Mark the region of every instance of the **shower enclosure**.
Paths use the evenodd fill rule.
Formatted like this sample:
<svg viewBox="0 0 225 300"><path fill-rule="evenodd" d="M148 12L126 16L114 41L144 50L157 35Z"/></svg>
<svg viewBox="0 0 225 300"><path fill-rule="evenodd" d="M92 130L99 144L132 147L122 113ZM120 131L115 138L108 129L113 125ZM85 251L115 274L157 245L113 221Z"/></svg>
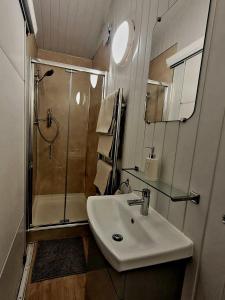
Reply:
<svg viewBox="0 0 225 300"><path fill-rule="evenodd" d="M86 205L86 197L95 194L95 188L93 184L97 161L97 145L96 124L101 101L104 96L106 73L98 70L67 65L38 59L31 62L30 106L30 126L29 159L29 181L28 204L28 227L34 227L87 222Z"/></svg>

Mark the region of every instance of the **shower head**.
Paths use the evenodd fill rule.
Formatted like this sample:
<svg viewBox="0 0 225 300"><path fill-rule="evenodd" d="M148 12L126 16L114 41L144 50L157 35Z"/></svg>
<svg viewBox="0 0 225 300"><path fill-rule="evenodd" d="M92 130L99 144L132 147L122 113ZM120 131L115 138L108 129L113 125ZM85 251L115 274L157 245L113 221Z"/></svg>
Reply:
<svg viewBox="0 0 225 300"><path fill-rule="evenodd" d="M54 70L53 69L49 69L51 70L46 71L44 75L39 79L38 78L38 82L40 82L46 77L52 76L54 74Z"/></svg>
<svg viewBox="0 0 225 300"><path fill-rule="evenodd" d="M48 70L44 75L44 77L47 76L52 76L54 74L54 70L52 69Z"/></svg>

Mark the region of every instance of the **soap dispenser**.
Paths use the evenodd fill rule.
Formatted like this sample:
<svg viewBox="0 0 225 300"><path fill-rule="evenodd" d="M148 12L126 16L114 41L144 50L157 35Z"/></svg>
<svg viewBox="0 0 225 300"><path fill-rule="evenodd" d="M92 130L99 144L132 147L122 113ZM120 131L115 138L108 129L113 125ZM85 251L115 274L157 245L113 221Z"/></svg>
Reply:
<svg viewBox="0 0 225 300"><path fill-rule="evenodd" d="M153 147L145 147L150 149L150 153L148 158L146 158L145 166L145 170L144 173L147 179L151 181L157 181L159 178L159 161L156 157L154 153L155 148Z"/></svg>

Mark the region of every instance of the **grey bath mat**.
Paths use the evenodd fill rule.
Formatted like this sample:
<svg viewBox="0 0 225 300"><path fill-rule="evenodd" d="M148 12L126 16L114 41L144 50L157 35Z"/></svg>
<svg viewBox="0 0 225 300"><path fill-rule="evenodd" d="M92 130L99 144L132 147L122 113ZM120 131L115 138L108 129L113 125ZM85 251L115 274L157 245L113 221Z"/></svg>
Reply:
<svg viewBox="0 0 225 300"><path fill-rule="evenodd" d="M82 238L78 237L79 238L72 238L57 240L41 241L38 243L38 247L32 273L32 282L36 282L54 278L67 276L77 274L86 273L86 265L83 246Z"/></svg>

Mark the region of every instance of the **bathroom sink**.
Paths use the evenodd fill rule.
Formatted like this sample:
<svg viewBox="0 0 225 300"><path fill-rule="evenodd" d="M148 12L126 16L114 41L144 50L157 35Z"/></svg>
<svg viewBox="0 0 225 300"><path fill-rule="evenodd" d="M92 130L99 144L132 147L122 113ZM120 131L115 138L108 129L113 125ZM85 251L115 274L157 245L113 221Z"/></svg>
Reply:
<svg viewBox="0 0 225 300"><path fill-rule="evenodd" d="M89 197L87 203L87 210L90 226L93 234L100 249L105 257L115 270L119 272L173 261L191 257L193 253L193 242L158 213L150 207L148 216L142 216L140 213L140 206L129 206L126 200L135 199L139 197L133 193L132 194L109 196L97 196Z"/></svg>

